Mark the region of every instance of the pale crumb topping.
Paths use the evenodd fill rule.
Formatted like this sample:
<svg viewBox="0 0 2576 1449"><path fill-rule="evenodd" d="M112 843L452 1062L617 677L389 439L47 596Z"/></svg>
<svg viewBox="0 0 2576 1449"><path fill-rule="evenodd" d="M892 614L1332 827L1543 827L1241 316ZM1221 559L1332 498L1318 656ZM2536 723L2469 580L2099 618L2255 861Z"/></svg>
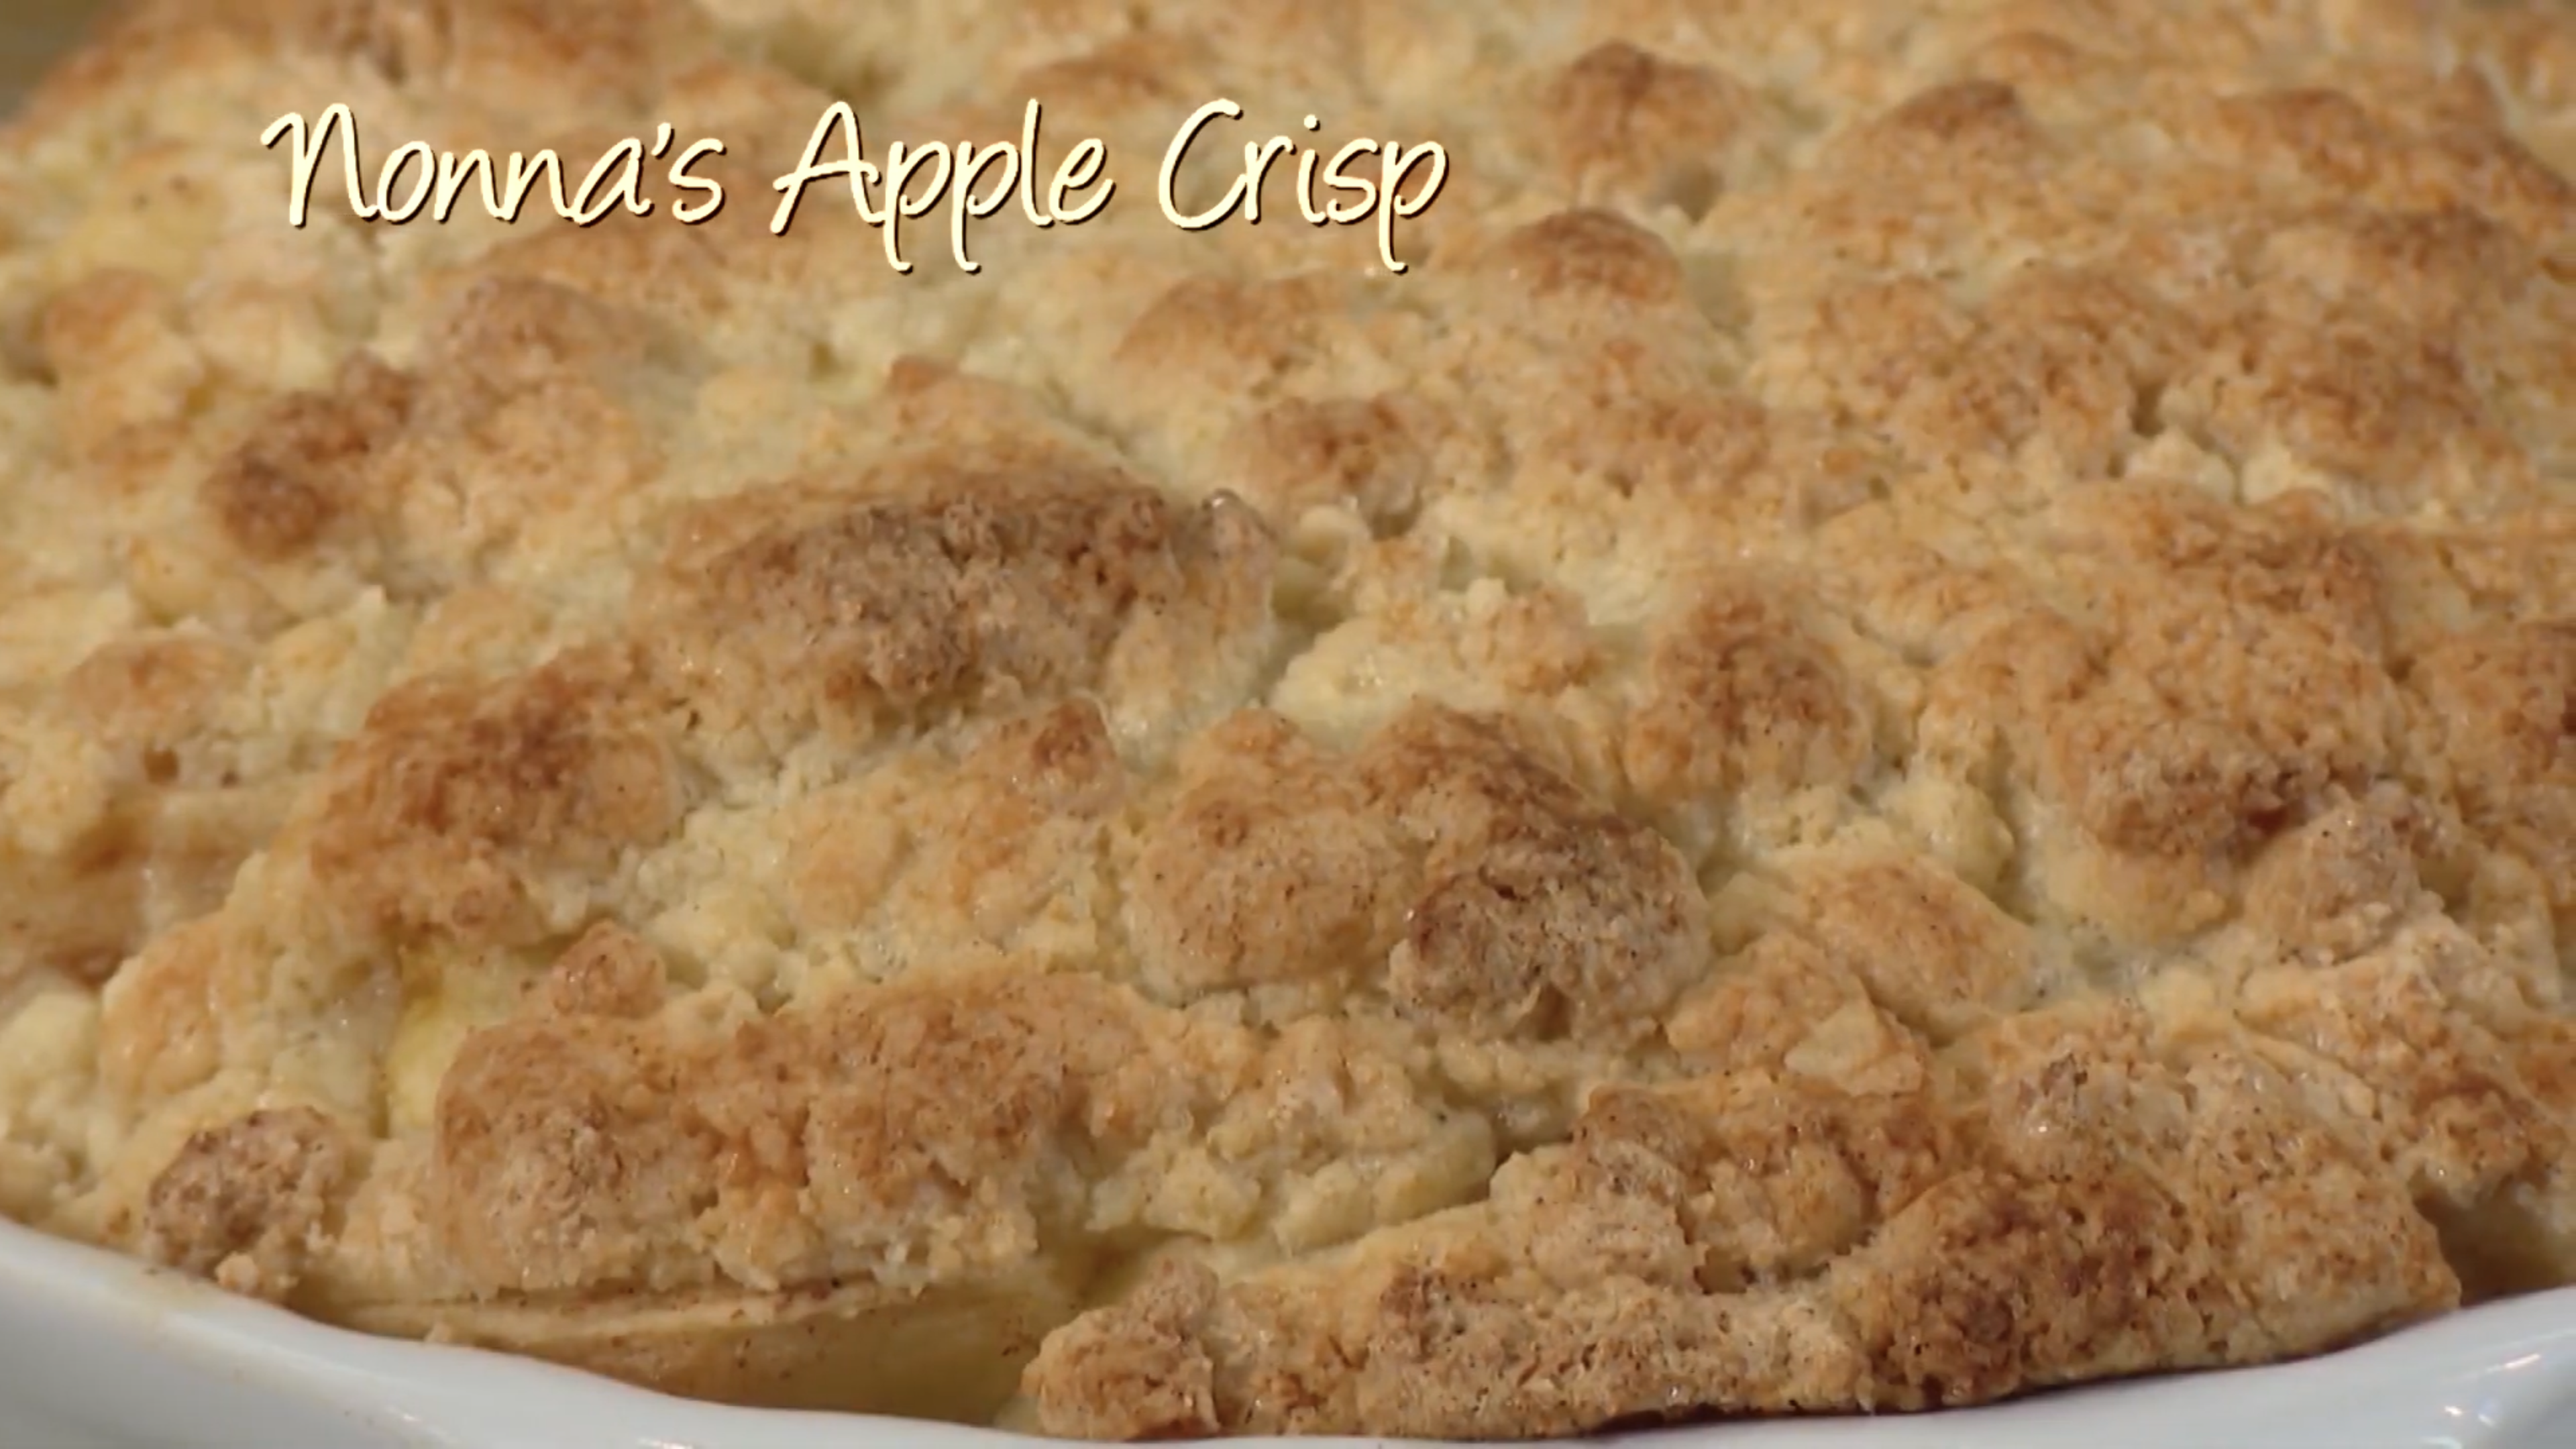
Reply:
<svg viewBox="0 0 2576 1449"><path fill-rule="evenodd" d="M2576 14L2538 0L1845 0L1750 6L1691 0L1051 0L1033 5L748 0L141 0L0 130L0 1212L361 1330L508 1349L721 1401L926 1415L1105 1440L1283 1432L1521 1440L1708 1413L1937 1409L2089 1380L2318 1354L2486 1298L2576 1282ZM287 227L271 119L339 100L359 119L369 168L404 141L591 160L624 136L721 137L725 210L685 227L647 165L654 216L363 225L324 176L308 226ZM1016 195L972 223L973 276L953 265L945 206L906 221L904 275L830 182L775 236L772 191L833 97L857 102L869 141L1018 141L1029 97L1046 107L1034 194L1080 139L1104 138L1115 199L1081 225L1029 226ZM1208 131L1175 200L1214 206L1245 140L1442 142L1452 174L1384 269L1376 224L1307 225L1295 149L1273 164L1260 225L1171 226L1152 173L1190 110L1222 94L1247 112Z"/></svg>

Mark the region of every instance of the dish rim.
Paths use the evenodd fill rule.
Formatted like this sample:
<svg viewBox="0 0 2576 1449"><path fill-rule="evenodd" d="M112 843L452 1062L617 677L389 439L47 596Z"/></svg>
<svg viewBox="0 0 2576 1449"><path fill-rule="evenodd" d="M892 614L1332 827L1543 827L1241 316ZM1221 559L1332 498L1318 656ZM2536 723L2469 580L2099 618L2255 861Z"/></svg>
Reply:
<svg viewBox="0 0 2576 1449"><path fill-rule="evenodd" d="M17 1343L41 1328L55 1373L0 1365L0 1412L15 1398L31 1413L106 1429L177 1422L147 1394L102 1396L111 1380L77 1364L112 1363L115 1382L223 1380L282 1421L343 1419L389 1449L1036 1449L1061 1442L998 1429L856 1414L743 1408L679 1398L521 1356L378 1337L329 1325L109 1251L0 1220L0 1335ZM1919 1414L1732 1421L1629 1431L1585 1442L1657 1440L1657 1449L2058 1449L2069 1442L2105 1449L2541 1449L2576 1420L2576 1287L2467 1308L2331 1354L2265 1367L2204 1371L2066 1388L1993 1406ZM1259 1438L1224 1442L1281 1449L1365 1444L1390 1449L1405 1441ZM299 1443L252 1423L250 1438L222 1442Z"/></svg>

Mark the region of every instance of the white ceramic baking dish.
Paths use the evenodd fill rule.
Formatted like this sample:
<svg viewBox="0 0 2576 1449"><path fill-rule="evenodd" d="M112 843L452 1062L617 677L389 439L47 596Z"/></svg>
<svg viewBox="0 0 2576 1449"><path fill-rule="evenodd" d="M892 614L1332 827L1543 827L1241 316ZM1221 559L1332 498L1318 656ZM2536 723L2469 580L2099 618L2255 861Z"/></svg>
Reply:
<svg viewBox="0 0 2576 1449"><path fill-rule="evenodd" d="M747 1411L680 1401L549 1366L473 1351L381 1340L333 1329L114 1257L0 1222L0 1445L8 1449L864 1449L1028 1449L1041 1442L989 1431L875 1418ZM1908 1417L1710 1425L1621 1436L1659 1441L1655 1449L2569 1449L2576 1444L2576 1289L2477 1309L2332 1356L2266 1369L2167 1378L2064 1392L1990 1409Z"/></svg>

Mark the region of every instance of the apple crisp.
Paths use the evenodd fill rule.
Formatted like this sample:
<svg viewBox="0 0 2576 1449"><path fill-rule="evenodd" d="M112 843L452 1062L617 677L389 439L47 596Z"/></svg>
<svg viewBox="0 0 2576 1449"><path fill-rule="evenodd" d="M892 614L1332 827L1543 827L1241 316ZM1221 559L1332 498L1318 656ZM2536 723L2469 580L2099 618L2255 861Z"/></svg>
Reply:
<svg viewBox="0 0 2576 1449"><path fill-rule="evenodd" d="M2308 1356L2576 1270L2576 11L2535 0L1038 0L148 0L128 7L0 130L0 1213L359 1330L516 1351L696 1398L955 1419L1105 1440L1280 1433L1520 1440L1697 1414L1938 1409L2087 1380ZM367 177L399 145L561 154L576 175L627 137L720 138L724 208L691 226L648 160L649 216L361 221L326 158L302 228L270 123L339 104L357 121ZM1095 137L1115 195L1080 225L978 220L970 276L926 210L899 273L836 180L771 230L783 177L835 99L885 141L1011 143L1042 102L1037 176ZM1445 147L1446 185L1394 228L1304 217L1299 164L1359 140ZM1277 136L1259 221L1176 227L1155 198L1174 128L1219 97L1175 194L1205 212Z"/></svg>

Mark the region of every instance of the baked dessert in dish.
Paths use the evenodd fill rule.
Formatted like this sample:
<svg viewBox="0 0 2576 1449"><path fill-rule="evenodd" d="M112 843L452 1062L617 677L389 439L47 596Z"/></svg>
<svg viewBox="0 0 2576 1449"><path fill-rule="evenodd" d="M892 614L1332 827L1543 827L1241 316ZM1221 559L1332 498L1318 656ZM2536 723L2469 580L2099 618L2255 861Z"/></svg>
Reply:
<svg viewBox="0 0 2576 1449"><path fill-rule="evenodd" d="M0 133L0 1211L340 1325L539 1356L692 1397L958 1419L1103 1440L1286 1432L1515 1440L1701 1414L1930 1410L2091 1380L2321 1353L2477 1300L2576 1280L2576 18L2565 6L2389 0L1506 0L1051 0L1023 6L777 0L172 0L127 8ZM724 210L688 226L649 163L650 216L360 221L324 164L302 228L269 123L344 104L369 172L401 144L598 158L626 137L719 138ZM925 210L900 274L834 181L774 233L777 190L834 98L852 101L867 144L1013 140L1041 102L1040 172L1095 137L1117 192L1079 226L976 219L969 276ZM1178 179L1190 211L1222 198L1244 141L1440 143L1446 185L1393 230L1302 221L1288 153L1253 224L1173 225L1154 190L1174 130L1212 98L1238 101Z"/></svg>

